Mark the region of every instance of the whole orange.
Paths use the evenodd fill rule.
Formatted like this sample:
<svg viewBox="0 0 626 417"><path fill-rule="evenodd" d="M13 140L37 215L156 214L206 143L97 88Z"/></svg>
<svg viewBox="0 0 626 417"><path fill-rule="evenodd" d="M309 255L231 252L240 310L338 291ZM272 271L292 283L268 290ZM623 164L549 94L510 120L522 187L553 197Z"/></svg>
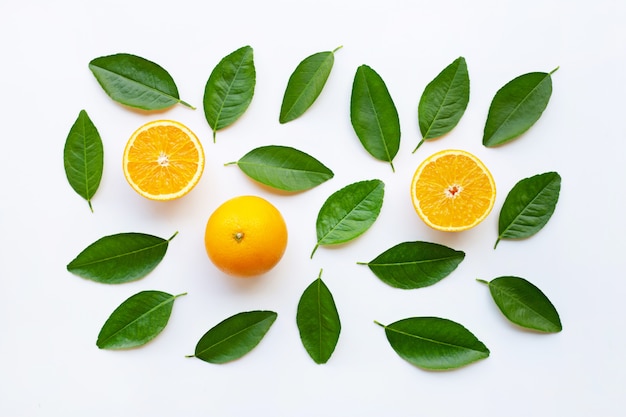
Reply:
<svg viewBox="0 0 626 417"><path fill-rule="evenodd" d="M207 222L205 233L205 245L208 256L215 266L226 274L243 277L249 277L259 275L269 271L280 261L285 251L288 239L287 227L282 215L276 207L262 197L245 195L233 198L223 203L212 213Z"/></svg>

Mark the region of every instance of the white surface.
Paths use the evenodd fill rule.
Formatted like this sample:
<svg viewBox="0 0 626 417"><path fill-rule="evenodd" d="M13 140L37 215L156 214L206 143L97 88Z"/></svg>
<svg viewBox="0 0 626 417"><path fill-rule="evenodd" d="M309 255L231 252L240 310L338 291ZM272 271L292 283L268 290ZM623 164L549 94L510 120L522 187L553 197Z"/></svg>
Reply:
<svg viewBox="0 0 626 417"><path fill-rule="evenodd" d="M624 126L626 5L617 1L384 1L266 1L212 2L160 1L54 2L4 0L0 5L2 156L0 227L2 231L0 327L0 414L4 416L166 415L185 416L411 416L415 415L616 416L623 408L626 336L623 331L624 259ZM495 210L479 227L459 235L428 230L413 211L407 190L414 170L424 157L443 148L463 148L478 155L493 172L499 191ZM291 235L284 259L271 273L254 280L237 280L218 273L204 253L204 224L214 208L231 196L251 193L266 197L283 212ZM204 141L208 165L196 190L179 201L158 204L139 197L125 182L120 165L122 149L131 132L145 121L161 117L179 120L194 130ZM454 372L425 372L398 358L373 320L385 323L418 315L435 315L462 322L492 350L489 358ZM86 67L91 58L119 52L134 53L159 63L173 75L183 99L199 108L195 111L179 106L158 114L136 113L109 100ZM179 231L161 265L142 281L107 287L70 275L64 267L85 246L106 234L136 230L165 237ZM361 63L371 65L386 82L401 116L402 142L393 174L388 164L374 160L360 145L349 123L349 98L354 72ZM504 83L525 72L553 70L556 66L553 97L541 120L523 138L494 150L481 146L482 131L491 98ZM317 211L329 194L353 181L378 177L386 183L385 204L377 223L361 238L337 248L320 248L311 260ZM368 261L387 248L406 240L434 241L466 251L466 259L450 277L429 288L405 292L388 287L357 261ZM247 43L254 48L258 83L248 113L213 142L201 108L204 83L220 58ZM256 186L235 167L223 167L257 146L272 144L291 145L320 159L336 173L332 180L303 194L285 195ZM168 327L154 341L140 349L122 352L100 351L94 343L102 323L121 301L144 288L189 294L177 300ZM502 241L494 252L498 211L509 189L521 178L551 170L559 171L564 181L555 216L540 233L523 242ZM463 119L452 133L411 153L419 138L416 117L417 102L427 82L459 55L468 60L472 98ZM558 335L540 335L519 330L506 322L476 278L490 279L502 275L519 275L537 284L557 306L565 329ZM280 316L261 344L243 359L220 367L187 357L204 331L231 314L252 309L274 309ZM323 267L323 278L335 296L343 326L337 349L327 365L315 366L301 346L294 318L299 295ZM86 109L105 141L105 172L93 202L95 213L70 189L63 170L62 151L67 134L80 109ZM334 69L318 101L303 117L284 126L277 121L287 77L303 57L339 46Z"/></svg>

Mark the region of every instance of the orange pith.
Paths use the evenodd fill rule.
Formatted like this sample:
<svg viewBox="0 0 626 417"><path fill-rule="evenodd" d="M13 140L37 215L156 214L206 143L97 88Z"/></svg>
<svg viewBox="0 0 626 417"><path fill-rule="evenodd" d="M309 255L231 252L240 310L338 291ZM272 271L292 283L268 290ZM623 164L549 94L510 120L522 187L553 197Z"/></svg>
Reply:
<svg viewBox="0 0 626 417"><path fill-rule="evenodd" d="M273 205L263 198L255 196L240 196L226 201L213 212L207 223L205 233L205 245L208 256L215 266L226 274L243 277L249 277L259 275L269 271L279 262L285 251L288 238L286 225L280 212Z"/></svg>
<svg viewBox="0 0 626 417"><path fill-rule="evenodd" d="M460 231L469 229L477 225L488 216L494 206L496 193L495 183L491 174L484 164L475 156L466 151L458 150L443 150L432 155L422 162L415 172L411 186L411 194L414 207L420 217L426 224L435 229L445 231Z"/></svg>
<svg viewBox="0 0 626 417"><path fill-rule="evenodd" d="M124 174L131 187L141 195L152 200L170 200L181 197L186 194L198 183L204 168L204 153L200 142L194 133L184 125L178 122L170 120L155 120L142 126L133 133L128 141L124 152L123 161Z"/></svg>

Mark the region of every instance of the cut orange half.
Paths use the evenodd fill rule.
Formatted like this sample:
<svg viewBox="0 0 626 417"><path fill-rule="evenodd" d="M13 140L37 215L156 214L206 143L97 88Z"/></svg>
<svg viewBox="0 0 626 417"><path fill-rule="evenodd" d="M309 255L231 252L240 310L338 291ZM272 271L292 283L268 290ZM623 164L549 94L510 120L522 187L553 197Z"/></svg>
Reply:
<svg viewBox="0 0 626 417"><path fill-rule="evenodd" d="M414 174L411 186L411 195L414 208L421 219L429 226L437 230L448 231L461 231L469 229L477 225L486 218L494 206L496 194L495 182L487 167L475 156L468 152L461 150L443 150L432 155L421 163Z"/></svg>
<svg viewBox="0 0 626 417"><path fill-rule="evenodd" d="M182 197L195 187L203 172L205 160L202 146L196 135L184 125L176 121L168 120L156 120L145 124L135 131L127 142L123 157L123 168L125 177L133 189L142 196L152 200L171 200Z"/></svg>

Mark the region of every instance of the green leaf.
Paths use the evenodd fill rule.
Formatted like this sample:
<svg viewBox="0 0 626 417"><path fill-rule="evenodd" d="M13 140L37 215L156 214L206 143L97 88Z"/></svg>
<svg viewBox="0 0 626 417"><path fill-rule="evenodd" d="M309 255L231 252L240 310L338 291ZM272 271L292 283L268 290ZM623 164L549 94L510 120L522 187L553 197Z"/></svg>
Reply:
<svg viewBox="0 0 626 417"><path fill-rule="evenodd" d="M365 149L376 159L389 162L394 172L393 160L399 149L401 132L398 113L391 96L382 78L373 69L366 65L362 65L357 69L353 83L350 108L351 123L355 132Z"/></svg>
<svg viewBox="0 0 626 417"><path fill-rule="evenodd" d="M398 355L410 363L424 369L433 370L447 370L461 367L474 362L488 357L490 353L487 347L462 325L451 320L434 317L414 317L401 320L386 326L376 322L385 329L386 336L390 344Z"/></svg>
<svg viewBox="0 0 626 417"><path fill-rule="evenodd" d="M536 123L547 106L552 92L552 80L551 76L558 68L549 73L541 72L535 72L522 75L514 79L501 88L494 97L490 106L486 124L484 129L483 144L488 147L493 147L510 141L520 136Z"/></svg>
<svg viewBox="0 0 626 417"><path fill-rule="evenodd" d="M368 266L373 273L381 280L392 287L404 289L414 289L432 285L440 281L454 271L464 258L466 253L438 244L427 242L417 241L413 242L403 242L385 251L368 263L358 263Z"/></svg>
<svg viewBox="0 0 626 417"><path fill-rule="evenodd" d="M317 243L311 255L311 259L320 245L333 245L347 242L359 236L369 229L377 218L382 207L384 194L384 183L380 180L375 179L353 183L335 192L326 200L319 211L316 223Z"/></svg>
<svg viewBox="0 0 626 417"><path fill-rule="evenodd" d="M479 280L478 281L488 285L491 294L493 299L500 310L508 320L522 327L548 333L554 333L562 331L562 326L559 315L554 306L541 290L531 283L523 278L511 276L505 276L496 278L490 282Z"/></svg>
<svg viewBox="0 0 626 417"><path fill-rule="evenodd" d="M561 176L555 172L547 172L520 180L511 190L504 201L499 218L499 235L494 246L495 249L501 239L518 239L530 237L543 228L547 223L555 210L559 198L561 183Z"/></svg>
<svg viewBox="0 0 626 417"><path fill-rule="evenodd" d="M277 317L277 313L270 311L252 311L239 313L224 320L212 328L202 336L196 346L194 357L210 363L221 364L235 360L240 358L249 352L258 345L273 324Z"/></svg>
<svg viewBox="0 0 626 417"><path fill-rule="evenodd" d="M214 69L210 75L205 87L203 103L206 120L213 131L213 139L215 142L216 132L231 125L244 114L252 100L256 83L256 72L254 64L253 50L249 45L240 48L223 58Z"/></svg>
<svg viewBox="0 0 626 417"><path fill-rule="evenodd" d="M126 349L141 346L155 338L166 326L169 320L175 299L185 294L174 296L165 292L155 291L142 291L127 299L114 310L101 329L96 344L101 349Z"/></svg>
<svg viewBox="0 0 626 417"><path fill-rule="evenodd" d="M89 68L105 92L115 101L131 107L149 111L166 109L178 103L194 108L180 99L177 87L173 79L167 71L157 64L141 57L125 53L110 55L96 58L89 62Z"/></svg>
<svg viewBox="0 0 626 417"><path fill-rule="evenodd" d="M101 138L98 131L85 110L81 110L69 133L64 146L64 166L67 179L73 190L87 201L90 209L93 212L91 200L95 194L98 188L102 177L104 152Z"/></svg>
<svg viewBox="0 0 626 417"><path fill-rule="evenodd" d="M293 120L301 116L317 99L326 83L332 69L334 62L334 53L342 47L339 47L334 50L316 53L306 58L300 62L290 77L282 101L279 118L279 122L283 124Z"/></svg>
<svg viewBox="0 0 626 417"><path fill-rule="evenodd" d="M318 278L306 288L301 297L298 304L296 319L297 325L303 345L310 356L317 364L324 364L329 360L335 348L339 338L341 329L340 319L338 313L333 297L329 289L321 279L321 270Z"/></svg>
<svg viewBox="0 0 626 417"><path fill-rule="evenodd" d="M87 279L102 283L111 284L125 283L143 278L161 262L167 250L169 243L176 235L167 240L151 235L139 233L121 233L103 237L91 244L80 253L67 266L68 271Z"/></svg>
<svg viewBox="0 0 626 417"><path fill-rule="evenodd" d="M426 87L420 99L418 110L418 121L422 138L413 152L415 152L424 141L438 138L448 133L458 124L468 105L470 93L470 83L466 61L463 57L459 57L438 74Z"/></svg>
<svg viewBox="0 0 626 417"><path fill-rule="evenodd" d="M334 176L332 171L312 156L293 148L284 146L265 146L254 149L242 157L239 161L226 164L227 165L235 164L249 177L263 184L277 189L291 192L308 190L330 179Z"/></svg>

